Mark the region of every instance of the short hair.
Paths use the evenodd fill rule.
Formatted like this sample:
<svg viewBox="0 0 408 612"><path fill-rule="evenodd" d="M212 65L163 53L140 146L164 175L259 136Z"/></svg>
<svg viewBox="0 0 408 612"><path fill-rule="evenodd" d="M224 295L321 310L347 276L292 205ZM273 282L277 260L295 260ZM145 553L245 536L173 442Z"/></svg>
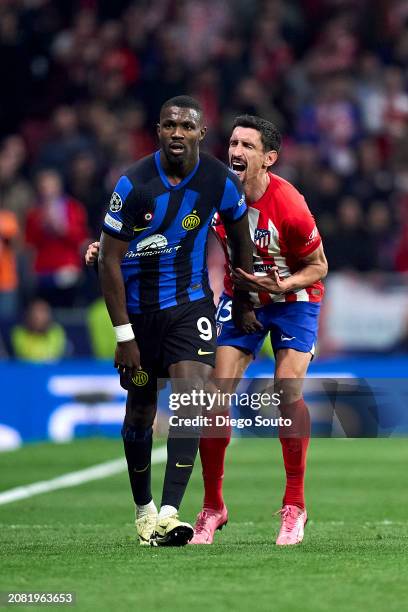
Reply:
<svg viewBox="0 0 408 612"><path fill-rule="evenodd" d="M174 106L181 108L193 109L199 113L201 121L203 117L203 109L200 103L195 99L189 96L185 95L179 95L171 98L164 102L160 110L160 116L164 109Z"/></svg>
<svg viewBox="0 0 408 612"><path fill-rule="evenodd" d="M262 143L265 151L269 151L274 150L279 152L281 147L282 137L277 127L272 123L260 117L251 115L242 115L235 118L233 125L233 130L237 127L246 127L256 129L260 134Z"/></svg>

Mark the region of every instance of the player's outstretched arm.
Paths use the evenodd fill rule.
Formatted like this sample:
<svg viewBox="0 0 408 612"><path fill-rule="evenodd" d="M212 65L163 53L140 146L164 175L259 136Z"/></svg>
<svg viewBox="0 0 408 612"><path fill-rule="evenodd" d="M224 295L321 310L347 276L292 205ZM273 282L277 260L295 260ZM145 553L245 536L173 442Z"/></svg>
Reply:
<svg viewBox="0 0 408 612"><path fill-rule="evenodd" d="M235 287L243 290L256 292L263 291L274 294L281 294L285 292L284 285L284 279L280 279L276 266L265 276L260 277L253 274L249 274L240 268L233 269L231 276Z"/></svg>
<svg viewBox="0 0 408 612"><path fill-rule="evenodd" d="M114 238L103 232L101 236L98 264L101 286L106 304L117 338L117 346L115 354L115 365L121 374L132 378L140 367L140 353L130 324L126 306L126 296L121 267L121 262L128 248L128 242Z"/></svg>
<svg viewBox="0 0 408 612"><path fill-rule="evenodd" d="M276 294L280 294L305 288L322 279L327 275L328 267L322 244L320 244L318 248L309 255L301 259L303 265L301 269L292 275L283 279L279 277L278 268L274 268L265 276L261 277L249 274L245 270L238 268L232 271L232 277L235 286L250 291L265 291Z"/></svg>
<svg viewBox="0 0 408 612"><path fill-rule="evenodd" d="M253 247L249 231L248 220L248 216L246 215L237 221L233 222L223 219L228 241L231 248L231 262L233 268L240 267L248 273L252 273L253 269ZM234 322L237 327L246 333L252 333L263 328L262 324L256 318L254 309L247 290L241 290L237 288L234 292L234 296L232 306L232 317Z"/></svg>
<svg viewBox="0 0 408 612"><path fill-rule="evenodd" d="M325 278L328 272L328 263L321 243L311 254L301 259L302 266L300 270L295 273L287 279L285 279L286 285L285 291L296 291L309 286L316 282Z"/></svg>

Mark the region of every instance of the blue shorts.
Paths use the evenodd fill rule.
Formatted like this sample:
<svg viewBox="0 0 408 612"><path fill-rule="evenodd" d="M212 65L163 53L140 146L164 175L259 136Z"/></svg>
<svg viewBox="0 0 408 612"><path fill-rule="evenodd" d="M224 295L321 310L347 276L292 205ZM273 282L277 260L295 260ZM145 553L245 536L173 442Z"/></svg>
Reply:
<svg viewBox="0 0 408 612"><path fill-rule="evenodd" d="M257 317L265 329L254 333L246 334L238 330L232 321L231 312L232 299L224 293L220 297L216 313L217 333L217 346L233 346L241 349L255 358L263 343L266 336L270 333L272 346L275 354L281 348L291 348L301 352L314 354L317 338L320 303L300 302L278 302L254 309Z"/></svg>

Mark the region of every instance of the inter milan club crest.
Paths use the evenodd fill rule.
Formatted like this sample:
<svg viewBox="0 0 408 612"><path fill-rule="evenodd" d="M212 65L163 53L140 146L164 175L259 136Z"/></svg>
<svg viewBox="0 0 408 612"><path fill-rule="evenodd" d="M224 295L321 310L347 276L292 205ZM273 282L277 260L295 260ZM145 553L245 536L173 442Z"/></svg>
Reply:
<svg viewBox="0 0 408 612"><path fill-rule="evenodd" d="M132 382L137 386L145 386L147 383L149 378L148 374L144 371L142 370L138 370L132 380Z"/></svg>
<svg viewBox="0 0 408 612"><path fill-rule="evenodd" d="M194 209L191 213L184 217L182 221L182 225L183 229L188 230L192 230L196 228L200 223L201 221L195 210Z"/></svg>
<svg viewBox="0 0 408 612"><path fill-rule="evenodd" d="M259 228L255 229L254 237L254 241L257 246L261 248L263 248L267 247L270 243L271 239L271 235L269 230L263 229L257 229Z"/></svg>

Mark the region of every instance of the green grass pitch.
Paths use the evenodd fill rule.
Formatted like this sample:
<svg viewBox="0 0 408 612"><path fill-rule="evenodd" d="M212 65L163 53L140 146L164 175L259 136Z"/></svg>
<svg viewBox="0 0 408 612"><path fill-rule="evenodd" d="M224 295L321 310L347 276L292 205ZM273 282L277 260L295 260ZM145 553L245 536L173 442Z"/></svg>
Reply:
<svg viewBox="0 0 408 612"><path fill-rule="evenodd" d="M307 480L307 499L310 519L302 545L287 549L278 548L274 544L279 523L273 512L279 508L283 487L283 472L279 442L275 440L247 440L236 442L229 448L225 482L225 494L230 514L228 526L217 535L215 545L174 549L146 549L138 546L135 537L132 506L126 473L5 505L0 506L0 591L76 591L76 610L126 611L130 610L197 611L325 611L330 610L353 611L370 610L391 612L406 609L408 598L408 443L402 439L360 440L313 440L310 447ZM0 455L1 490L46 479L121 456L121 441L94 439L65 445L39 444ZM180 513L182 520L193 521L200 506L202 491L198 461ZM163 465L154 468L155 499L158 504Z"/></svg>

